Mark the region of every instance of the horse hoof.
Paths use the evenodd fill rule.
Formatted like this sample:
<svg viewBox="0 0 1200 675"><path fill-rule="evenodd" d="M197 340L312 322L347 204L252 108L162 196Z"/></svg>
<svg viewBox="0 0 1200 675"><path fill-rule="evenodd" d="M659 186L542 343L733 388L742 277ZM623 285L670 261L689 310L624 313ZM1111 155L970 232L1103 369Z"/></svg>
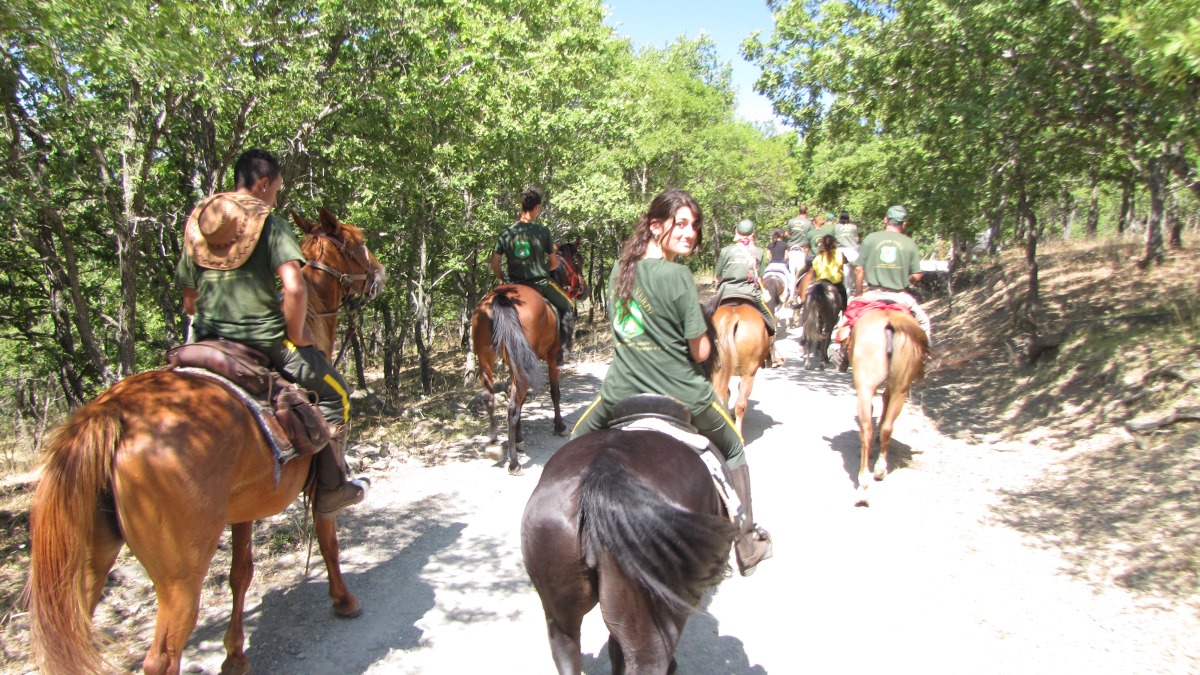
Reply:
<svg viewBox="0 0 1200 675"><path fill-rule="evenodd" d="M523 471L520 465L510 465L508 469L509 475L514 476L523 476Z"/></svg>
<svg viewBox="0 0 1200 675"><path fill-rule="evenodd" d="M333 607L333 612L337 617L344 618L355 618L361 615L363 610L361 605L354 596L350 596L349 598L341 602L334 602Z"/></svg>
<svg viewBox="0 0 1200 675"><path fill-rule="evenodd" d="M243 654L236 657L232 655L228 656L221 665L221 675L243 675L250 672L249 660Z"/></svg>
<svg viewBox="0 0 1200 675"><path fill-rule="evenodd" d="M864 496L859 498L855 503L855 507L870 507L869 501L867 497Z"/></svg>
<svg viewBox="0 0 1200 675"><path fill-rule="evenodd" d="M876 470L873 475L875 481L883 481L886 476L886 470Z"/></svg>

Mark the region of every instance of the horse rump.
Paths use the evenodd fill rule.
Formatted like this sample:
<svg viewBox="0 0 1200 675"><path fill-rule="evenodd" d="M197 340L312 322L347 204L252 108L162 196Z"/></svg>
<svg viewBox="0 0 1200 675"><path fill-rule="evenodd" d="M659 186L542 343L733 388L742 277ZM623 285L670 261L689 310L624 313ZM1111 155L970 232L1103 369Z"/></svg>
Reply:
<svg viewBox="0 0 1200 675"><path fill-rule="evenodd" d="M539 359L526 337L517 306L509 292L500 289L492 295L491 307L492 347L498 352L503 352L506 356L512 377L525 379L530 389L539 389L544 383L544 376L539 366ZM533 291L541 302L540 293Z"/></svg>
<svg viewBox="0 0 1200 675"><path fill-rule="evenodd" d="M581 550L590 567L597 565L602 551L606 551L626 576L645 589L663 606L678 616L690 613L708 588L722 581L731 544L737 533L729 520L716 515L692 512L674 505L636 476L609 453L600 453L586 470L580 487L579 520Z"/></svg>

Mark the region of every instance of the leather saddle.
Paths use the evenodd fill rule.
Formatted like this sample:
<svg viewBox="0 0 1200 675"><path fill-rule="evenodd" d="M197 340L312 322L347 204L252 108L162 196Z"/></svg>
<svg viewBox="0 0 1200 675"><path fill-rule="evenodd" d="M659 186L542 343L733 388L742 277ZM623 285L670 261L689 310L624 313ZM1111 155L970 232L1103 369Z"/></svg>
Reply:
<svg viewBox="0 0 1200 675"><path fill-rule="evenodd" d="M303 456L316 453L327 445L331 435L329 427L315 406L316 394L289 381L269 368L270 359L261 351L234 341L217 338L186 344L167 351L168 369L183 368L195 368L205 370L224 378L254 397L267 414L255 415L262 425L264 432L273 438L282 456L281 463L294 454Z"/></svg>

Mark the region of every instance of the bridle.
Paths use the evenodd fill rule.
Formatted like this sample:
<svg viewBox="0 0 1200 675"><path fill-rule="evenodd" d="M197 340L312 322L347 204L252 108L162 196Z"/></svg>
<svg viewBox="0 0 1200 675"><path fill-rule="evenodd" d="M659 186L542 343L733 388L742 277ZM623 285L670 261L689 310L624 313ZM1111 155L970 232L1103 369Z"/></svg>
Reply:
<svg viewBox="0 0 1200 675"><path fill-rule="evenodd" d="M305 260L306 265L327 273L336 278L341 286L342 294L341 307L329 311L315 314L319 317L335 316L342 307L353 311L361 308L380 293L383 287L381 268L371 266L370 257L365 242L348 251L345 241L337 239L324 232L318 232L311 236L324 239L333 244L350 264L359 268L360 272L341 272L317 260Z"/></svg>

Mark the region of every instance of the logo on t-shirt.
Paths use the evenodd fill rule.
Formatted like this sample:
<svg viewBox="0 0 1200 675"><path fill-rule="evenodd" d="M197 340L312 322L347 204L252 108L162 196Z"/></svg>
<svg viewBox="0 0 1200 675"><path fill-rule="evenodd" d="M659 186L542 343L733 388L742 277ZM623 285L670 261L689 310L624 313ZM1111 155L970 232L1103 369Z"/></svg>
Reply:
<svg viewBox="0 0 1200 675"><path fill-rule="evenodd" d="M889 264L893 264L897 262L898 258L899 248L895 246L885 246L880 249L880 261Z"/></svg>
<svg viewBox="0 0 1200 675"><path fill-rule="evenodd" d="M626 306L624 312L619 312L614 320L613 327L617 336L625 340L630 340L645 333L644 315L636 300L631 299Z"/></svg>
<svg viewBox="0 0 1200 675"><path fill-rule="evenodd" d="M530 257L531 253L531 245L528 239L522 238L513 242L513 252L515 257L519 259L524 259Z"/></svg>

